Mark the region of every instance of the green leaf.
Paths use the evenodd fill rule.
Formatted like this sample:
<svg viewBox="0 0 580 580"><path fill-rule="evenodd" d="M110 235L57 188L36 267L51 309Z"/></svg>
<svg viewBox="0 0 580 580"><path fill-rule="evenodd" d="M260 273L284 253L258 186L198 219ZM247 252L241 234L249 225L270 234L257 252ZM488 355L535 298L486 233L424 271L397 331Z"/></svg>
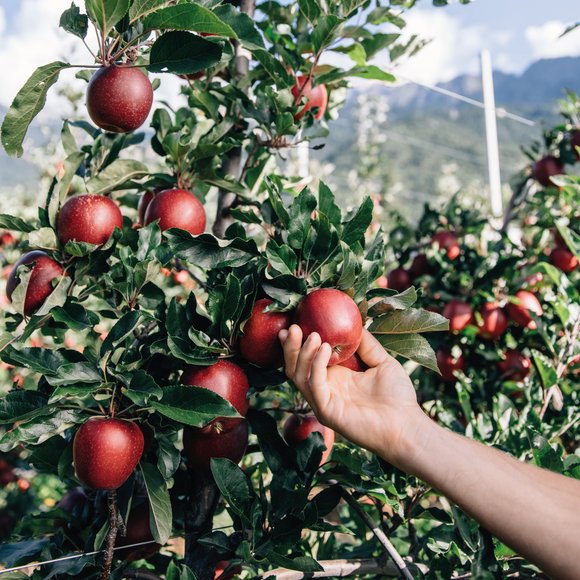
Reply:
<svg viewBox="0 0 580 580"><path fill-rule="evenodd" d="M558 377L556 369L552 361L542 353L533 349L532 354L534 364L537 370L544 389L548 389L558 383Z"/></svg>
<svg viewBox="0 0 580 580"><path fill-rule="evenodd" d="M343 231L341 235L341 239L348 247L358 242L364 244L364 235L372 221L373 211L373 203L369 196L362 203L349 221L345 222Z"/></svg>
<svg viewBox="0 0 580 580"><path fill-rule="evenodd" d="M249 50L254 50L264 48L264 42L254 20L246 14L239 11L232 4L224 4L216 7L212 12L221 19L225 23L231 27L235 32L242 45Z"/></svg>
<svg viewBox="0 0 580 580"><path fill-rule="evenodd" d="M86 309L80 304L69 301L62 307L54 307L51 311L51 315L54 320L65 324L72 330L79 331L94 327L99 321L99 316L95 313Z"/></svg>
<svg viewBox="0 0 580 580"><path fill-rule="evenodd" d="M58 247L58 243L55 231L50 227L45 227L31 232L28 239L30 247L35 248L54 250Z"/></svg>
<svg viewBox="0 0 580 580"><path fill-rule="evenodd" d="M41 538L12 544L4 543L0 545L0 561L6 566L10 566L41 553L45 548L49 542L49 538Z"/></svg>
<svg viewBox="0 0 580 580"><path fill-rule="evenodd" d="M181 455L179 449L176 448L175 442L165 437L160 437L158 440L159 451L157 465L158 468L163 477L167 480L173 476L179 467L181 460Z"/></svg>
<svg viewBox="0 0 580 580"><path fill-rule="evenodd" d="M278 566L307 573L318 572L325 570L316 560L308 556L298 556L293 558L289 558L278 553L272 552L268 554L268 559L271 564L275 566Z"/></svg>
<svg viewBox="0 0 580 580"><path fill-rule="evenodd" d="M1 139L3 147L8 155L20 157L23 153L22 144L28 128L33 119L44 106L48 90L58 79L59 74L63 69L70 68L70 64L61 61L57 61L37 68L17 94L4 118L1 129Z"/></svg>
<svg viewBox="0 0 580 580"><path fill-rule="evenodd" d="M142 315L141 311L135 310L128 312L120 319L114 325L101 345L100 354L102 357L107 351L111 350L128 337L135 329L139 323Z"/></svg>
<svg viewBox="0 0 580 580"><path fill-rule="evenodd" d="M315 24L322 13L321 6L317 0L298 0L298 5L301 11L304 16L311 24Z"/></svg>
<svg viewBox="0 0 580 580"><path fill-rule="evenodd" d="M329 187L321 181L319 184L318 195L318 211L326 216L333 225L337 227L341 225L341 211L335 201L335 197Z"/></svg>
<svg viewBox="0 0 580 580"><path fill-rule="evenodd" d="M151 403L151 407L166 417L183 424L202 428L217 417L239 417L237 411L224 399L206 388L190 386L173 385L164 387L162 401Z"/></svg>
<svg viewBox="0 0 580 580"><path fill-rule="evenodd" d="M229 505L232 510L239 516L244 517L247 513L249 509L249 505L255 497L255 493L247 476L240 467L227 458L211 458L211 468L214 479L222 495Z"/></svg>
<svg viewBox="0 0 580 580"><path fill-rule="evenodd" d="M4 362L17 366L27 368L34 372L47 375L56 375L62 366L83 358L81 354L76 351L68 351L63 349L55 350L42 347L31 347L17 350L13 348L8 348L2 352L1 357Z"/></svg>
<svg viewBox="0 0 580 580"><path fill-rule="evenodd" d="M66 157L64 161L64 174L60 181L58 191L58 195L51 193L47 206L48 215L50 224L55 228L57 215L61 205L63 204L68 196L71 183L77 171L85 159L85 155L81 152L73 152Z"/></svg>
<svg viewBox="0 0 580 580"><path fill-rule="evenodd" d="M373 303L368 313L369 317L374 318L383 314L396 310L408 310L417 300L417 293L414 287L411 287L401 293L391 296L383 297L380 301ZM441 320L442 324L445 321Z"/></svg>
<svg viewBox="0 0 580 580"><path fill-rule="evenodd" d="M0 399L0 423L8 423L23 422L36 416L40 413L46 413L47 396L41 393L34 391L14 390L9 392Z"/></svg>
<svg viewBox="0 0 580 580"><path fill-rule="evenodd" d="M86 14L81 14L79 8L72 3L71 7L63 12L60 18L59 26L68 32L82 39L85 39L88 29L88 18Z"/></svg>
<svg viewBox="0 0 580 580"><path fill-rule="evenodd" d="M160 401L163 395L163 389L159 387L154 378L142 369L138 369L132 373L129 385L129 389L123 393L132 401L132 402L140 406L147 406L151 397L153 397Z"/></svg>
<svg viewBox="0 0 580 580"><path fill-rule="evenodd" d="M150 64L146 67L149 71L158 73L167 72L178 74L189 74L204 70L216 65L222 57L222 49L220 45L192 33L181 31L170 31L159 37L152 46L150 54Z"/></svg>
<svg viewBox="0 0 580 580"><path fill-rule="evenodd" d="M163 7L167 4L167 0L133 0L132 4L130 8L129 13L130 22L132 23L141 18L158 10Z"/></svg>
<svg viewBox="0 0 580 580"><path fill-rule="evenodd" d="M425 367L439 373L435 355L428 341L419 334L377 334L376 337L386 350L390 351L394 355L399 355L410 360L412 360Z"/></svg>
<svg viewBox="0 0 580 580"><path fill-rule="evenodd" d="M92 364L88 362L76 362L65 364L59 367L55 376L47 376L46 378L50 385L54 386L67 385L78 383L91 384L101 383L105 381L96 367Z"/></svg>
<svg viewBox="0 0 580 580"><path fill-rule="evenodd" d="M61 276L58 281L52 292L44 302L40 309L34 314L37 316L43 316L49 313L53 307L62 307L66 302L68 295L68 291L72 283L70 276Z"/></svg>
<svg viewBox="0 0 580 580"><path fill-rule="evenodd" d="M149 501L150 515L150 525L153 538L159 544L164 545L168 540L172 531L172 508L169 493L166 482L156 466L150 464L145 462L141 462L140 466Z"/></svg>
<svg viewBox="0 0 580 580"><path fill-rule="evenodd" d="M101 195L113 191L130 180L150 174L149 169L141 162L129 159L117 159L109 165L101 172L86 183L88 193Z"/></svg>
<svg viewBox="0 0 580 580"><path fill-rule="evenodd" d="M358 66L351 69L346 73L350 77L355 77L392 83L396 80L396 77L392 74L382 70L378 67L374 65L369 65L367 66Z"/></svg>
<svg viewBox="0 0 580 580"><path fill-rule="evenodd" d="M107 36L112 29L127 13L129 9L130 0L85 0L86 9L91 19L98 27L104 36Z"/></svg>
<svg viewBox="0 0 580 580"><path fill-rule="evenodd" d="M255 49L252 53L254 57L260 64L263 69L270 77L274 81L278 88L290 88L295 82L294 78L288 72L282 63L271 53L264 49Z"/></svg>
<svg viewBox="0 0 580 580"><path fill-rule="evenodd" d="M32 232L35 228L35 226L27 221L24 221L23 219L6 214L0 214L0 228L28 233L28 232Z"/></svg>
<svg viewBox="0 0 580 580"><path fill-rule="evenodd" d="M238 37L231 27L220 20L213 12L198 4L188 3L163 8L147 16L143 21L144 29L177 30L187 30L197 32L201 32L219 35L234 39Z"/></svg>
<svg viewBox="0 0 580 580"><path fill-rule="evenodd" d="M296 253L288 246L283 244L279 245L274 239L270 239L267 244L266 249L266 254L270 267L281 275L288 275L293 276L297 266L298 259Z"/></svg>
<svg viewBox="0 0 580 580"><path fill-rule="evenodd" d="M446 331L449 329L448 324L448 319L436 313L421 309L403 310L396 310L378 317L374 320L369 328L374 334L409 334L421 332L427 332Z"/></svg>
<svg viewBox="0 0 580 580"><path fill-rule="evenodd" d="M328 15L318 19L311 35L311 40L314 52L319 53L326 47L336 38L339 28L343 22L343 20L334 15Z"/></svg>
<svg viewBox="0 0 580 580"><path fill-rule="evenodd" d="M288 243L293 249L301 250L311 227L311 215L316 206L316 199L309 189L305 187L295 199L289 209Z"/></svg>

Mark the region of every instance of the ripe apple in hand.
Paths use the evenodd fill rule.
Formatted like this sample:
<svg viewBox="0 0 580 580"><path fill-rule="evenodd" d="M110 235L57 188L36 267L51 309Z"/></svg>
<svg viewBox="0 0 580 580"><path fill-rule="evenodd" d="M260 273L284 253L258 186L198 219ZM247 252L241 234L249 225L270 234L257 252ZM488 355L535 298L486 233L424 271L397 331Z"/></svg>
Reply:
<svg viewBox="0 0 580 580"><path fill-rule="evenodd" d="M123 217L116 203L108 197L97 195L78 195L67 200L60 210L57 220L56 228L60 242L64 245L69 241L74 241L100 245L108 241L116 227L122 229Z"/></svg>
<svg viewBox="0 0 580 580"><path fill-rule="evenodd" d="M313 332L317 332L324 343L329 343L333 351L328 366L339 364L352 356L358 348L362 335L362 318L356 303L345 293L337 289L324 288L313 291L302 299L297 309L295 320L302 330L305 339Z"/></svg>
<svg viewBox="0 0 580 580"><path fill-rule="evenodd" d="M466 367L464 357L462 353L455 358L450 349L445 347L440 347L436 352L436 359L442 378L445 382L455 382L456 378L454 374L455 371L464 371Z"/></svg>
<svg viewBox="0 0 580 580"><path fill-rule="evenodd" d="M457 333L473 322L473 311L470 305L465 302L457 300L452 300L446 304L441 315L449 319L449 330Z"/></svg>
<svg viewBox="0 0 580 580"><path fill-rule="evenodd" d="M94 489L107 490L113 490L119 488L129 477L141 458L144 447L144 440L142 432L137 424L129 421L112 418L99 417L90 419L79 428L75 435L73 443L73 461L77 477L85 485Z"/></svg>
<svg viewBox="0 0 580 580"><path fill-rule="evenodd" d="M325 463L328 459L331 453L335 438L335 432L331 429L322 425L314 415L304 415L292 414L286 421L283 428L283 437L290 447L295 447L300 443L308 438L311 433L318 432L322 435L326 448L322 455L321 464Z"/></svg>
<svg viewBox="0 0 580 580"><path fill-rule="evenodd" d="M24 315L30 316L41 307L53 290L53 281L64 274L64 270L60 264L48 256L45 252L39 251L32 251L25 254L14 264L8 278L6 286L7 299L12 300L13 293L20 282L17 273L19 266L34 263L28 285L24 302Z"/></svg>
<svg viewBox="0 0 580 580"><path fill-rule="evenodd" d="M510 317L516 324L525 328L534 329L538 327L536 323L532 318L531 312L532 313L540 317L543 313L542 306L534 294L525 290L520 290L514 295L518 303L510 302L507 306L507 310Z"/></svg>
<svg viewBox="0 0 580 580"><path fill-rule="evenodd" d="M211 458L227 458L235 463L239 463L245 454L248 441L248 428L247 421L242 420L229 429L219 431L202 429L185 426L183 437L183 450L188 462L190 470L200 471L204 473L211 473Z"/></svg>
<svg viewBox="0 0 580 580"><path fill-rule="evenodd" d="M506 332L508 325L508 318L501 307L495 302L490 302L483 305L479 310L482 320L481 324L479 326L479 332L481 336L494 340L498 340Z"/></svg>
<svg viewBox="0 0 580 580"><path fill-rule="evenodd" d="M189 365L184 371L181 380L182 384L196 386L208 389L226 399L237 411L240 415L245 416L249 408L249 402L247 396L249 385L248 377L241 367L227 359L220 359L215 364L206 367ZM202 429L206 432L224 431L229 430L239 424L243 419L229 418L215 420Z"/></svg>
<svg viewBox="0 0 580 580"><path fill-rule="evenodd" d="M564 273L569 273L577 269L579 262L576 256L566 248L562 247L556 247L551 251L550 258L550 262Z"/></svg>
<svg viewBox="0 0 580 580"><path fill-rule="evenodd" d="M522 381L530 372L532 364L530 359L517 350L509 349L504 354L504 359L498 362L498 366L503 376L503 378L515 381Z"/></svg>
<svg viewBox="0 0 580 580"><path fill-rule="evenodd" d="M203 205L193 193L182 189L169 189L159 193L151 200L146 209L144 216L144 223L147 225L155 220L159 220L159 225L162 231L172 228L178 228L187 231L193 235L197 235L204 232L206 224L206 217Z"/></svg>
<svg viewBox="0 0 580 580"><path fill-rule="evenodd" d="M544 187L557 187L551 182L551 177L565 173L563 164L560 159L553 156L546 156L535 163L532 169L532 175L534 179Z"/></svg>
<svg viewBox="0 0 580 580"><path fill-rule="evenodd" d="M306 103L294 117L296 121L300 120L308 111L316 107L319 108L314 115L315 119L320 120L323 116L326 110L328 102L328 95L326 87L322 84L313 86L311 79L304 75L301 75L296 78L296 83L292 89L292 93L295 99L295 104L299 105L306 100Z"/></svg>
<svg viewBox="0 0 580 580"><path fill-rule="evenodd" d="M412 284L411 276L408 271L402 268L394 268L387 276L387 287L396 290L397 292L401 292L409 288Z"/></svg>
<svg viewBox="0 0 580 580"><path fill-rule="evenodd" d="M284 358L282 346L278 338L279 330L288 329L292 322L292 313L272 311L265 312L265 309L274 302L266 297L256 301L250 317L243 327L243 334L239 340L240 353L244 359L253 364L266 368L279 369L284 363Z"/></svg>
<svg viewBox="0 0 580 580"><path fill-rule="evenodd" d="M95 124L106 131L118 133L125 133L133 131L140 127L148 117L153 101L153 88L147 76L139 69L134 67L109 65L102 67L95 72L88 85L86 99L87 108L89 115Z"/></svg>
<svg viewBox="0 0 580 580"><path fill-rule="evenodd" d="M451 260L455 260L460 255L461 251L456 234L450 231L441 231L434 234L432 238L432 243L438 245L440 249L446 250L447 257Z"/></svg>

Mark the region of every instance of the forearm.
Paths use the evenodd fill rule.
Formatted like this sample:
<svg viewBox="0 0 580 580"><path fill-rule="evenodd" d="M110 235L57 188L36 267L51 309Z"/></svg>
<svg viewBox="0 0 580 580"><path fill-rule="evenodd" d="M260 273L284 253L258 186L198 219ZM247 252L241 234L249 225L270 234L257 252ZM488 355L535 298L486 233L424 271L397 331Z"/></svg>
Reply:
<svg viewBox="0 0 580 580"><path fill-rule="evenodd" d="M400 467L426 481L459 506L505 543L556 578L578 578L580 567L580 482L518 461L508 455L442 428L423 415L411 431L412 436L407 449L398 462Z"/></svg>

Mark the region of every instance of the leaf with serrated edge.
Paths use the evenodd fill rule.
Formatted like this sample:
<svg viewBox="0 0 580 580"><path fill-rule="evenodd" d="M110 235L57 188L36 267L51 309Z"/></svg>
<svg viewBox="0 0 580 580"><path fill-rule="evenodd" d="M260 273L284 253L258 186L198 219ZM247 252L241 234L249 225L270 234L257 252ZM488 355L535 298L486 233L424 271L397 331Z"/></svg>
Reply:
<svg viewBox="0 0 580 580"><path fill-rule="evenodd" d="M171 534L172 528L172 510L170 498L166 482L159 471L157 467L145 462L141 462L140 467L147 492L149 503L151 532L155 541L163 546L167 542Z"/></svg>
<svg viewBox="0 0 580 580"><path fill-rule="evenodd" d="M391 296L383 297L379 302L374 302L369 310L368 315L373 318L394 310L406 310L412 306L417 300L417 294L414 287L410 287L401 293Z"/></svg>
<svg viewBox="0 0 580 580"><path fill-rule="evenodd" d="M404 310L397 310L374 319L369 328L370 331L376 334L410 334L422 332L448 331L449 327L449 320L439 314L421 309Z"/></svg>
<svg viewBox="0 0 580 580"><path fill-rule="evenodd" d="M88 193L101 195L117 189L120 186L129 181L138 177L149 175L150 171L144 164L138 161L127 159L117 159L97 175L88 181L86 185Z"/></svg>
<svg viewBox="0 0 580 580"><path fill-rule="evenodd" d="M390 335L380 334L375 336L385 349L389 351L394 355L399 355L405 358L412 360L425 367L435 371L439 372L436 360L435 354L427 340L419 334Z"/></svg>

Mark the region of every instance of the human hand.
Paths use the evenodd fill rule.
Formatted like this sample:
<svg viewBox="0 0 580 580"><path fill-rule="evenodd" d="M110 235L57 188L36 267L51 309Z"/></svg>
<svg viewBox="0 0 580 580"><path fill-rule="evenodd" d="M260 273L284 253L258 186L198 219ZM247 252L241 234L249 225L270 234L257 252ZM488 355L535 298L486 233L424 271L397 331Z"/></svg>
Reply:
<svg viewBox="0 0 580 580"><path fill-rule="evenodd" d="M286 373L309 403L320 421L357 444L370 450L396 465L402 466L408 457L421 425L426 417L419 407L414 389L408 375L398 361L389 355L368 330L364 329L358 355L369 368L364 372L356 372L339 365L327 367L332 352L329 343L322 344L320 336L313 332L302 345L303 333L299 326L293 325L287 330L281 330L279 337L283 345Z"/></svg>

